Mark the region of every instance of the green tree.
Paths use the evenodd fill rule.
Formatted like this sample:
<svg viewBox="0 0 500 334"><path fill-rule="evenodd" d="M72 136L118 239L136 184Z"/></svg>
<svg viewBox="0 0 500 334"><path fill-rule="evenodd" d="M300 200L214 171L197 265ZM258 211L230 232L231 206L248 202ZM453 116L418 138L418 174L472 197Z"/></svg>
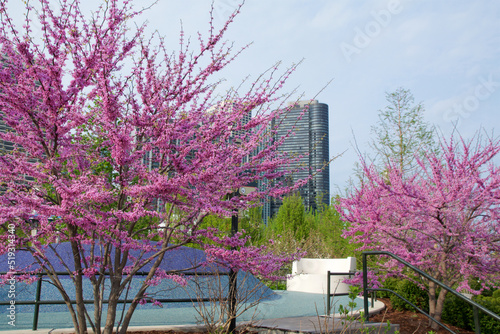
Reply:
<svg viewBox="0 0 500 334"><path fill-rule="evenodd" d="M318 241L316 242L317 254L315 257L326 258L342 258L352 256L356 256L360 254L360 252L355 252L359 245L352 242L351 238L347 238L342 236L345 229L348 228L348 223L342 220L336 206L337 202L333 201L329 206L325 206L323 210L314 213L315 221L314 228L311 232L311 234L318 234Z"/></svg>
<svg viewBox="0 0 500 334"><path fill-rule="evenodd" d="M309 234L310 225L306 224L305 213L305 207L299 194L295 193L284 198L283 203L279 209L275 217L273 217L269 223L268 229L274 234L279 235L283 234L284 232L291 231L292 235L298 240L306 239Z"/></svg>
<svg viewBox="0 0 500 334"><path fill-rule="evenodd" d="M269 241L264 239L264 232L265 226L262 220L262 206L257 206L244 211L240 216L240 230L245 231L244 235L248 235L251 237L250 242L252 244L261 244Z"/></svg>
<svg viewBox="0 0 500 334"><path fill-rule="evenodd" d="M341 219L334 202L330 205L320 205L316 211L310 210L306 212L299 195L293 195L284 199L284 202L277 214L269 223L265 232L265 236L262 240L272 239L276 241L270 247L271 250L281 252L293 252L298 248L307 253L307 257L320 258L339 258L359 255L355 250L360 246L356 244L351 244L351 238L346 238L342 236L343 232L349 226Z"/></svg>
<svg viewBox="0 0 500 334"><path fill-rule="evenodd" d="M388 104L383 110L379 110L379 120L376 126L372 127L371 131L374 136L370 144L376 154L375 161L378 166L382 166L387 165L391 162L397 164L403 172L408 172L414 169L416 164L415 155L422 155L429 150L435 150L436 146L434 139L434 135L435 129L424 121L423 115L425 110L423 104L414 102L414 98L409 89L399 88L391 93L386 93L386 99Z"/></svg>
<svg viewBox="0 0 500 334"><path fill-rule="evenodd" d="M261 245L268 241L264 237L264 231L265 227L262 221L262 208L257 206L258 207L252 207L246 210L241 211L238 216L238 230L243 233L244 236L251 236L248 244L255 245ZM209 228L207 227L215 228L228 235L231 233L231 217L222 217L215 215L207 215L203 220L200 226L202 228Z"/></svg>

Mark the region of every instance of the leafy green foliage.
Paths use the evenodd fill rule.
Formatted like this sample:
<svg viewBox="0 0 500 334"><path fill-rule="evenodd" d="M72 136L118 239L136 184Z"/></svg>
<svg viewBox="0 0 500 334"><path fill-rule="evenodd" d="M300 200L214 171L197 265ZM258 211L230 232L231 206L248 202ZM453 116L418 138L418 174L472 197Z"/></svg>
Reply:
<svg viewBox="0 0 500 334"><path fill-rule="evenodd" d="M278 235L287 230L291 230L296 239L304 239L309 236L310 226L308 226L310 222L305 220L305 208L302 202L302 200L299 194L293 194L283 199L283 203L276 216L272 218L268 225L268 230L272 233Z"/></svg>
<svg viewBox="0 0 500 334"><path fill-rule="evenodd" d="M244 236L251 236L247 244L256 245L262 245L265 239L264 234L265 227L262 221L262 207L254 207L239 213L238 219L238 230L243 233ZM226 234L229 235L231 231L231 217L221 217L214 215L209 215L205 217L200 225L201 228L213 227Z"/></svg>
<svg viewBox="0 0 500 334"><path fill-rule="evenodd" d="M347 306L339 305L339 314L343 317L342 324L345 325L345 321L350 322L357 320L357 316L354 313L356 309L357 305L356 301L355 301L358 296L362 291L362 290L359 286L355 286L353 285L349 287L349 293L348 295L349 301ZM363 319L362 313L361 315L361 319Z"/></svg>
<svg viewBox="0 0 500 334"><path fill-rule="evenodd" d="M251 236L246 244L254 246L266 246L269 252L284 254L291 254L297 252L297 248L306 253L306 256L314 258L342 258L350 256L361 258L360 252L355 251L360 245L351 243L351 239L341 236L348 225L340 219L340 216L334 205L320 205L317 211L305 211L301 198L297 195L292 195L283 199L284 203L275 217L274 216L266 227L262 220L262 207L254 207L239 213L239 231L244 231L244 236ZM223 233L229 234L231 230L231 218L209 215L204 218L200 228L214 227ZM291 273L291 264L283 268L279 275L285 275ZM271 288L276 289L286 288L285 284L279 287L273 284Z"/></svg>
<svg viewBox="0 0 500 334"><path fill-rule="evenodd" d="M388 104L383 110L379 110L379 122L371 130L374 136L371 146L377 155L376 160L378 160L380 166L387 165L391 161L399 166L402 171L410 171L416 166L415 153L420 156L430 149L431 150L435 149L434 134L434 129L424 122L423 115L425 110L421 103L414 104L414 98L410 90L399 88L391 93L386 93L386 99Z"/></svg>
<svg viewBox="0 0 500 334"><path fill-rule="evenodd" d="M263 234L263 238L260 242L266 242L270 239L274 240L274 244L268 246L275 251L293 252L298 248L307 253L307 256L313 258L340 258L361 255L355 250L360 246L351 242L351 238L346 238L342 235L344 231L348 226L341 218L333 203L330 205L319 205L317 211L305 211L301 198L297 195L293 195L284 199L284 203L275 217L272 218L267 227L264 227Z"/></svg>
<svg viewBox="0 0 500 334"><path fill-rule="evenodd" d="M324 206L314 213L309 212L305 218L314 219L313 228L309 235L315 235L317 239L317 248L315 251L315 257L342 258L350 256L354 256L361 259L361 253L355 250L359 247L359 244L352 242L351 237L344 237L343 234L344 230L349 226L347 222L342 221L339 213L335 207L335 203L333 203L328 206Z"/></svg>
<svg viewBox="0 0 500 334"><path fill-rule="evenodd" d="M446 298L442 318L446 322L468 330L474 330L474 324L473 307L469 304L461 299L449 293ZM500 315L500 290L494 290L493 292L489 291L486 292L487 295L480 295L472 298L473 300L496 314ZM500 321L496 320L480 311L479 312L479 317L481 333L489 334L500 333Z"/></svg>
<svg viewBox="0 0 500 334"><path fill-rule="evenodd" d="M355 321L359 322L362 326L356 332L367 334L374 332L368 327L364 326L365 323L364 312L360 311L358 315L355 312L358 305L356 302L356 298L363 292L361 287L353 285L349 287L349 293L348 295L349 301L347 306L339 305L339 313L341 317L341 322L344 327L341 332L351 333L350 325ZM387 333L391 330L391 325L390 321L386 321L388 322L379 326L377 333Z"/></svg>
<svg viewBox="0 0 500 334"><path fill-rule="evenodd" d="M396 291L397 287L398 282L399 284L400 279L392 277L387 277L383 283L382 288L387 289L394 291ZM377 291L377 297L380 298L389 298L394 295L392 294L394 293L383 291Z"/></svg>
<svg viewBox="0 0 500 334"><path fill-rule="evenodd" d="M478 303L496 314L500 315L500 292L498 289L491 297L483 296L477 296L475 299ZM500 321L496 320L480 311L479 313L480 325L482 333L500 333Z"/></svg>
<svg viewBox="0 0 500 334"><path fill-rule="evenodd" d="M444 307L442 315L442 320L447 323L454 325L461 328L471 330L470 324L470 320L472 320L472 324L474 323L473 316L472 307L466 302L452 294L447 294L444 304Z"/></svg>
<svg viewBox="0 0 500 334"><path fill-rule="evenodd" d="M250 236L250 243L255 244L253 245L259 244L259 245L263 244L265 238L264 237L265 225L262 220L262 207L253 207L243 212L240 216L239 221L240 230L245 232L244 235L246 236Z"/></svg>
<svg viewBox="0 0 500 334"><path fill-rule="evenodd" d="M430 311L429 310L429 299L427 291L423 289L416 283L407 279L403 279L398 281L395 288L395 292L402 296L415 305L426 312ZM402 310L406 309L414 311L414 308L401 299L393 293L390 297L392 305L395 309Z"/></svg>

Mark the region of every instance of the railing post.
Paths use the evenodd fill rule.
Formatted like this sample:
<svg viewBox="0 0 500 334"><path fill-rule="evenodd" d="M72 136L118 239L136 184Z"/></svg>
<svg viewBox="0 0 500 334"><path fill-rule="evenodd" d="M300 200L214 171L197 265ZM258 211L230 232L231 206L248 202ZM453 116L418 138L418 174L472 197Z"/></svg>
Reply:
<svg viewBox="0 0 500 334"><path fill-rule="evenodd" d="M39 279L38 280L36 288L35 301L34 313L33 318L33 324L32 329L33 331L37 330L38 325L39 311L40 303L39 305L40 300L42 283L42 274L38 274Z"/></svg>
<svg viewBox="0 0 500 334"><path fill-rule="evenodd" d="M363 265L363 278L364 286L363 290L365 295L364 297L365 314L367 311L367 300L366 296L367 286L367 268L366 255L386 255L391 257L419 274L426 279L435 283L453 295L473 306L473 313L475 324L475 333L479 334L481 333L479 317L479 310L496 320L500 321L500 316L469 298L464 297L463 295L419 269L413 265L392 253L387 251L367 251L362 253ZM439 321L422 310L394 291L387 289L379 289L371 288L370 291L387 291L396 295L410 305L433 321L449 331L449 332L454 333L451 329L448 328ZM366 314L364 319L368 320L368 316Z"/></svg>
<svg viewBox="0 0 500 334"><path fill-rule="evenodd" d="M235 333L236 327L236 320L237 288L237 272L230 268L229 279L229 299L228 303L229 305L228 316L230 317L229 332L231 333ZM231 236L235 236L238 231L238 212L233 213L231 224ZM237 248L232 247L233 250Z"/></svg>
<svg viewBox="0 0 500 334"><path fill-rule="evenodd" d="M331 304L330 300L331 296L331 290L330 275L330 271L327 271L327 316L330 316Z"/></svg>
<svg viewBox="0 0 500 334"><path fill-rule="evenodd" d="M479 313L477 307L473 305L473 313L475 328L475 332L476 334L480 334L481 332L480 328Z"/></svg>
<svg viewBox="0 0 500 334"><path fill-rule="evenodd" d="M363 291L364 307L364 311L365 323L369 322L369 314L368 297L367 288L368 290L367 284L368 286L367 273L367 254L363 253L362 256L363 276Z"/></svg>

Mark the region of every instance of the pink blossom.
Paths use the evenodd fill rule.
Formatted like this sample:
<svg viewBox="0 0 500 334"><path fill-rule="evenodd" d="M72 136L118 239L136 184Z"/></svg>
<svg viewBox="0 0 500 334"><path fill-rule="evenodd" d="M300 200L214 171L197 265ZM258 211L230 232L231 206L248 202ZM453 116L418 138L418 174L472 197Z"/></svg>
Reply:
<svg viewBox="0 0 500 334"><path fill-rule="evenodd" d="M186 282L182 276L171 273L153 277L163 259L168 258L170 249L193 243L206 247L209 261L269 277L282 265L300 255L269 254L266 249L245 247L246 239L239 234L233 237L223 236L216 231L199 229L203 218L209 214L228 216L251 207L268 196L281 196L300 187L306 180L291 186L271 181L297 171L284 168L298 159L279 152L278 147L294 130L281 138L275 138L274 122L287 112L286 108L275 108L283 104L281 87L296 68L280 69L277 65L257 80L247 92L230 91L217 102L216 82L212 79L229 64L240 51L223 42L227 29L239 11L239 6L221 28L217 30L211 20L206 37L200 34L199 45L191 45L181 35L178 53L167 49L164 40L145 35L145 25L127 26L140 15L127 0L108 0L88 16L81 12L77 1L59 1L55 10L49 1L41 0L37 10L32 12L43 33L43 38L30 37L31 21L26 19L24 31L17 31L5 1L0 1L2 65L0 69L0 107L2 120L12 131L0 132L0 140L12 142L15 150L0 156L0 182L6 190L0 197L0 223L4 226L15 226L16 239L9 244L9 233L0 234L0 254L6 254L12 244L16 250L30 252L43 272L55 274L54 265L62 266L72 275L75 286L81 288L82 279L91 279L96 294L104 284L114 284L113 293L121 293L137 271L149 266L152 274L143 287L156 284L159 279L171 279L182 286ZM49 263L44 254L58 242L70 242L71 253L57 253L56 263ZM262 182L262 188L244 197L228 199L234 190L254 182ZM83 333L87 325L84 306L81 301L78 307L70 306L78 316L73 324ZM15 268L28 276L36 272L31 267ZM110 304L108 316L115 317L114 306ZM79 300L84 300L82 289L77 289ZM54 275L53 284L64 290ZM249 122L244 121L249 113L255 114ZM135 298L144 299L141 291Z"/></svg>
<svg viewBox="0 0 500 334"><path fill-rule="evenodd" d="M458 286L458 290L478 293L489 283L499 282L500 276L500 223L500 168L493 163L500 150L500 141L491 139L482 143L478 138L467 142L463 140L442 139L441 153L428 152L424 159L416 156L419 168L408 175L404 175L395 163L386 165L384 175L380 175L374 167L363 161L364 181L347 197L339 200L338 208L343 218L351 225L345 235L362 244L361 249L388 251L402 258L448 286ZM390 258L383 261L383 266L400 273L403 265ZM472 278L481 280L483 285L478 291L473 291L468 282ZM435 283L427 282L428 286Z"/></svg>
<svg viewBox="0 0 500 334"><path fill-rule="evenodd" d="M367 276L368 288L370 288L377 289L382 287L382 285L379 281L379 277L372 271L367 271ZM354 276L355 277L348 278L343 281L343 283L358 286L362 288L363 288L363 273L361 272L356 272Z"/></svg>

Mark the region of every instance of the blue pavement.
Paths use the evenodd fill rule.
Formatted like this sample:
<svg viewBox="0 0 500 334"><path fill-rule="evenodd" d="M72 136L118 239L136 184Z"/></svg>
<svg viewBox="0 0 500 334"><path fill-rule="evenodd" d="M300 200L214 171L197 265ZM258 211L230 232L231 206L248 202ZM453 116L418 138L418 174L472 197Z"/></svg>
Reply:
<svg viewBox="0 0 500 334"><path fill-rule="evenodd" d="M322 315L326 313L326 304L325 295L308 293L285 291L276 291L273 299L263 301L256 306L251 308L238 318L238 321L245 321L291 317L298 317ZM201 319L193 305L183 304L171 304L161 308L157 307L148 309L138 308L132 318L130 326L150 326L159 325L163 326L176 325L201 324ZM41 306L42 311L39 317L38 329L56 329L73 327L69 312L50 312L50 306ZM7 318L5 312L1 312L0 331L28 329L32 329L33 313L20 312L16 313L16 326L12 327L7 324ZM339 305L347 306L349 299L345 297L335 297L334 302L334 308L338 309ZM357 299L358 309L362 307L362 299Z"/></svg>
<svg viewBox="0 0 500 334"><path fill-rule="evenodd" d="M246 303L250 303L260 300L258 306L251 307L247 304L248 309L238 320L243 321L289 317L310 316L322 315L326 313L326 302L324 294L317 294L283 291L273 292L253 276L241 271L238 275L238 293ZM227 296L228 286L228 275L219 276L196 276L189 280L187 287L181 287L171 280L163 280L160 285L149 287L148 296L158 299L162 298L177 299L181 298L196 299L196 296L216 296L215 300ZM131 321L131 326L148 326L159 325L163 326L197 324L201 323L201 318L192 302L164 303L162 308L151 303L138 306ZM72 322L66 305L40 305L38 328L55 329L72 327ZM183 247L168 253L162 265L163 270L176 270L189 267L194 263L199 263L205 260L204 252L191 248ZM7 306L0 306L0 331L13 330L27 330L32 329L34 305L17 305L15 313L15 327L9 325L8 311ZM29 285L18 281L15 286L16 301L34 301L35 297L36 283ZM62 300L59 291L45 278L42 287L42 292L40 300ZM35 262L27 252L17 252L15 262L23 268ZM135 294L143 279L137 277L131 283L129 293L129 299ZM89 280L85 280L84 289L84 299L93 300L92 287ZM74 300L74 286L67 276L63 281L70 298ZM70 250L69 244L57 244L58 254L69 253L62 258L69 259ZM0 301L9 301L8 296L9 285L2 285L0 289ZM347 297L335 297L334 307L341 305L346 306L349 301ZM0 271L8 271L3 267L7 262L6 256L0 256ZM63 270L64 266L54 261L54 256L49 250L48 255L56 265L56 270ZM206 303L209 307L219 309L218 303ZM201 273L211 270L205 266L197 270ZM89 313L93 317L93 309L91 304L87 304ZM357 305L361 309L361 298Z"/></svg>

